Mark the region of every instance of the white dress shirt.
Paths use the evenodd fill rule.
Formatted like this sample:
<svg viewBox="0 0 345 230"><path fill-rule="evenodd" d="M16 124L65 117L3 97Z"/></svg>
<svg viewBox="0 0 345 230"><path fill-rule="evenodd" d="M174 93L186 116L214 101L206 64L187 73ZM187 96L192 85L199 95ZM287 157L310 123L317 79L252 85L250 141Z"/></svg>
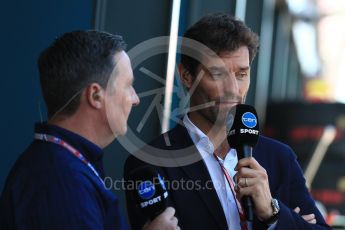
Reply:
<svg viewBox="0 0 345 230"><path fill-rule="evenodd" d="M228 229L235 230L241 230L239 213L237 209L236 202L231 191L231 189L219 164L217 160L213 157L214 148L213 144L205 134L197 127L191 122L186 114L183 119L183 122L192 140L199 152L202 156L207 168L221 204L223 209L228 226ZM230 150L223 161L220 157L220 161L233 179L236 172L234 169L238 161L236 152L234 149L230 149Z"/></svg>
<svg viewBox="0 0 345 230"><path fill-rule="evenodd" d="M228 227L228 229L235 230L241 230L240 219L235 199L233 195L230 187L219 163L215 158L213 154L214 152L214 148L213 144L210 140L207 135L202 132L199 128L192 123L187 114L183 118L184 127L185 126L191 138L197 149L201 155L204 161L213 183L224 212ZM237 171L234 170L234 169L238 162L237 154L235 149L230 149L226 156L224 160L220 158L218 158L232 178L233 178ZM276 223L267 228L270 230L274 229L276 224Z"/></svg>

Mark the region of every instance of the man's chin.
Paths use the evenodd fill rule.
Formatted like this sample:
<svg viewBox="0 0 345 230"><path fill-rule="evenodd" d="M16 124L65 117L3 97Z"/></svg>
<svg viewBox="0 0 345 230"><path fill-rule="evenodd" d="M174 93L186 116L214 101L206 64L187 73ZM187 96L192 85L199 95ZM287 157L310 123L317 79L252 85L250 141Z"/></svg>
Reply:
<svg viewBox="0 0 345 230"><path fill-rule="evenodd" d="M223 119L217 119L214 123L214 125L221 126L227 125L226 124L226 119L225 118Z"/></svg>
<svg viewBox="0 0 345 230"><path fill-rule="evenodd" d="M113 138L116 138L120 136L124 136L127 132L127 125L123 127L111 127L111 130Z"/></svg>
<svg viewBox="0 0 345 230"><path fill-rule="evenodd" d="M122 128L119 133L118 136L122 136L126 135L127 131L127 126L126 126Z"/></svg>
<svg viewBox="0 0 345 230"><path fill-rule="evenodd" d="M213 124L218 126L222 126L226 124L226 120L227 116L228 113L219 113L213 120Z"/></svg>

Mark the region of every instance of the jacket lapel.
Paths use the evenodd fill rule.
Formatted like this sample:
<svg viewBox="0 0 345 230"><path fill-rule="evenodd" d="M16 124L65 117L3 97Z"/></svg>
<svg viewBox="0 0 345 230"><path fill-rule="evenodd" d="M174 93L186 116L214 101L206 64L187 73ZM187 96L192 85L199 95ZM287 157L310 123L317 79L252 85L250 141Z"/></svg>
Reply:
<svg viewBox="0 0 345 230"><path fill-rule="evenodd" d="M171 151L172 159L175 160L177 166L179 166L178 169L182 170L184 174L188 176L190 180L195 181L200 181L202 186L208 186L208 188L195 190L199 196L201 200L207 207L213 217L216 221L220 229L228 229L226 220L223 209L222 207L215 189L213 183L208 183L212 180L206 166L200 154L191 139L186 128L178 124L171 133L170 140L172 140L172 146L177 149L188 149L187 153L189 157L197 161L193 163L188 165L183 160L185 156L181 157L181 152Z"/></svg>

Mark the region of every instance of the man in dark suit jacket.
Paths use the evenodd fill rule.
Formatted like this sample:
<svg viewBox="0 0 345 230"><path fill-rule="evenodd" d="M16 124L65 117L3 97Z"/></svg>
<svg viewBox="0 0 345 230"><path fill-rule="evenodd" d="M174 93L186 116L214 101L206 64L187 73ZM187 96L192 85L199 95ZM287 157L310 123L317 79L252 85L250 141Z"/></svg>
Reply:
<svg viewBox="0 0 345 230"><path fill-rule="evenodd" d="M240 208L236 200L240 200L244 196L250 196L254 204L254 214L253 229L329 229L307 190L301 169L292 150L286 145L261 135L251 158L238 159L235 151L226 140L226 118L231 108L237 104L244 103L250 81L250 65L256 54L259 38L242 22L226 14L212 14L206 16L188 29L184 35L181 51L182 55L179 71L180 79L190 94L190 110L176 127L160 136L144 148L128 158L125 165L124 176L126 181L131 171L142 165L151 165L164 177L169 193L169 204L175 208L181 229L241 229ZM140 229L146 221L132 197L130 191L126 191L129 218L133 229ZM232 189L233 184L237 185Z"/></svg>

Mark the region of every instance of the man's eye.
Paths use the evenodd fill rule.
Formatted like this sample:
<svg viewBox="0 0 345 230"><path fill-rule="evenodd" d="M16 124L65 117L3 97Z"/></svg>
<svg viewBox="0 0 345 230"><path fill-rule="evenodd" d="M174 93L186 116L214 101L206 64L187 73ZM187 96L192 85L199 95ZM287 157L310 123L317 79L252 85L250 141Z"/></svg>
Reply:
<svg viewBox="0 0 345 230"><path fill-rule="evenodd" d="M211 74L214 79L217 79L224 78L225 74L220 72L215 72L211 73Z"/></svg>
<svg viewBox="0 0 345 230"><path fill-rule="evenodd" d="M242 78L240 79L244 78L248 76L247 72L241 72L237 74L238 78Z"/></svg>

